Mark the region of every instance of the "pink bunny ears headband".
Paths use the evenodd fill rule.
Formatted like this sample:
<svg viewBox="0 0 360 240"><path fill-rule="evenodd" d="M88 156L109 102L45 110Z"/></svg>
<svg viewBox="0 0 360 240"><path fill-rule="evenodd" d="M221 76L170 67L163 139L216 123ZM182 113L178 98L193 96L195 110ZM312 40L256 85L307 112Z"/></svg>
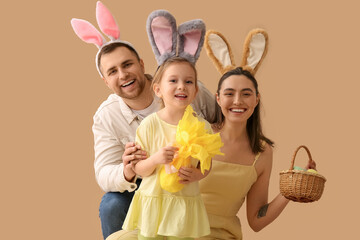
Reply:
<svg viewBox="0 0 360 240"><path fill-rule="evenodd" d="M178 56L186 59L191 63L195 64L200 54L204 41L205 29L205 25L203 21L199 19L189 21L182 24L177 28L175 19L167 10L156 10L148 16L146 27L150 43L159 66L163 64L168 59L174 56Z"/></svg>
<svg viewBox="0 0 360 240"><path fill-rule="evenodd" d="M103 36L92 24L85 20L73 18L71 22L73 29L78 37L85 42L95 44L99 49L96 55L95 61L97 69L101 77L104 77L101 73L100 68L97 61L98 55L103 47L110 44L115 42L119 42L125 44L129 46L136 52L135 48L130 43L126 41L120 40L120 32L117 24L114 18L108 9L98 0L96 8L96 17L98 25L101 30L104 34L110 38L110 40L108 43Z"/></svg>
<svg viewBox="0 0 360 240"><path fill-rule="evenodd" d="M264 29L254 29L249 32L245 40L242 61L240 66L245 70L247 70L254 76L261 63L265 56L267 52L268 44L268 36ZM219 72L223 74L233 69L237 68L234 59L230 46L225 38L221 33L211 30L206 33L205 40L205 46L207 53L209 57L213 62Z"/></svg>

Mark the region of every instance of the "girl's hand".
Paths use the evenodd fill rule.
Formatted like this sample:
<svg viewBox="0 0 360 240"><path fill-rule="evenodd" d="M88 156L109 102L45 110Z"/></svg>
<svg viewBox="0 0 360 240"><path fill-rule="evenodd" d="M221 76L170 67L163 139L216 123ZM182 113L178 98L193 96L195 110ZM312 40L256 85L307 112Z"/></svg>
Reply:
<svg viewBox="0 0 360 240"><path fill-rule="evenodd" d="M177 152L179 148L177 147L171 146L167 146L162 148L158 151L158 152L154 154L154 160L156 164L168 164L172 162L176 153Z"/></svg>
<svg viewBox="0 0 360 240"><path fill-rule="evenodd" d="M202 179L206 176L208 171L207 172L206 170L204 175L202 174L200 169L193 167L181 167L178 172L178 175L182 180L179 181L179 183L186 184L192 183L193 182L198 181Z"/></svg>

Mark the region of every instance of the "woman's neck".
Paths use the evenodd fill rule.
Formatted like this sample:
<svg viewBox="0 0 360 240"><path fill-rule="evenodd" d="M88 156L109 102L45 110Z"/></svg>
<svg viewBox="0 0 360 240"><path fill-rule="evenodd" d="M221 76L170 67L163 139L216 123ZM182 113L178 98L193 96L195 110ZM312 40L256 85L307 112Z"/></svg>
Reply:
<svg viewBox="0 0 360 240"><path fill-rule="evenodd" d="M225 155L223 156L215 156L214 159L220 161L234 163L244 165L252 165L254 157L254 154L252 153L250 144L246 128L246 123L242 124L242 123L230 124L225 121L224 125L220 130L220 134L222 141L224 144L221 150Z"/></svg>
<svg viewBox="0 0 360 240"><path fill-rule="evenodd" d="M168 123L176 126L183 116L185 111L185 109L177 109L169 107L165 107L159 111L158 112L158 116L164 121Z"/></svg>
<svg viewBox="0 0 360 240"><path fill-rule="evenodd" d="M246 128L246 124L238 124L240 123L235 124L227 123L226 120L223 126L220 130L220 135L221 133L222 138L228 142L248 141L248 136Z"/></svg>

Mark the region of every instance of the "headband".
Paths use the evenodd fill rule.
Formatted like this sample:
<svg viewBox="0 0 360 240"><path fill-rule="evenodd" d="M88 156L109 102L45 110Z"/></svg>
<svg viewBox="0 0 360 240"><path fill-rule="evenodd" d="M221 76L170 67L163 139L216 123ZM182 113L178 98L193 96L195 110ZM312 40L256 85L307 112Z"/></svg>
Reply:
<svg viewBox="0 0 360 240"><path fill-rule="evenodd" d="M98 25L101 30L105 35L109 37L110 41L107 42L103 36L92 24L85 20L73 18L71 22L72 27L78 37L85 42L93 44L97 46L99 50L98 51L95 59L96 67L101 77L103 76L100 70L100 66L98 64L97 58L103 47L117 42L122 43L131 47L136 53L136 51L132 44L126 41L120 40L120 32L117 24L114 18L108 9L98 0L96 7L96 17Z"/></svg>
<svg viewBox="0 0 360 240"><path fill-rule="evenodd" d="M242 61L240 66L245 70L247 70L254 76L261 63L265 56L267 52L268 44L268 36L264 29L252 29L248 34L245 41L244 45ZM234 69L237 67L235 63L232 51L229 44L225 38L222 34L213 30L209 30L206 34L205 39L205 46L208 56L212 60L218 71L222 74Z"/></svg>
<svg viewBox="0 0 360 240"><path fill-rule="evenodd" d="M195 64L200 54L204 42L205 28L205 24L200 18L183 23L177 28L175 19L167 10L156 10L149 15L147 20L146 27L149 40L159 66L163 64L168 59L174 56L185 58L191 63Z"/></svg>

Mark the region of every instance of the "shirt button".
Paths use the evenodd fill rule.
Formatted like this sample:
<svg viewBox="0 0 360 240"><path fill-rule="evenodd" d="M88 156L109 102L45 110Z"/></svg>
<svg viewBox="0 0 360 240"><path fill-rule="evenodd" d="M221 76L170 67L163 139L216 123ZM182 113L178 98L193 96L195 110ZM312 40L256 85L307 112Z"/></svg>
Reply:
<svg viewBox="0 0 360 240"><path fill-rule="evenodd" d="M129 186L132 188L130 189L135 189L135 186L133 185Z"/></svg>

